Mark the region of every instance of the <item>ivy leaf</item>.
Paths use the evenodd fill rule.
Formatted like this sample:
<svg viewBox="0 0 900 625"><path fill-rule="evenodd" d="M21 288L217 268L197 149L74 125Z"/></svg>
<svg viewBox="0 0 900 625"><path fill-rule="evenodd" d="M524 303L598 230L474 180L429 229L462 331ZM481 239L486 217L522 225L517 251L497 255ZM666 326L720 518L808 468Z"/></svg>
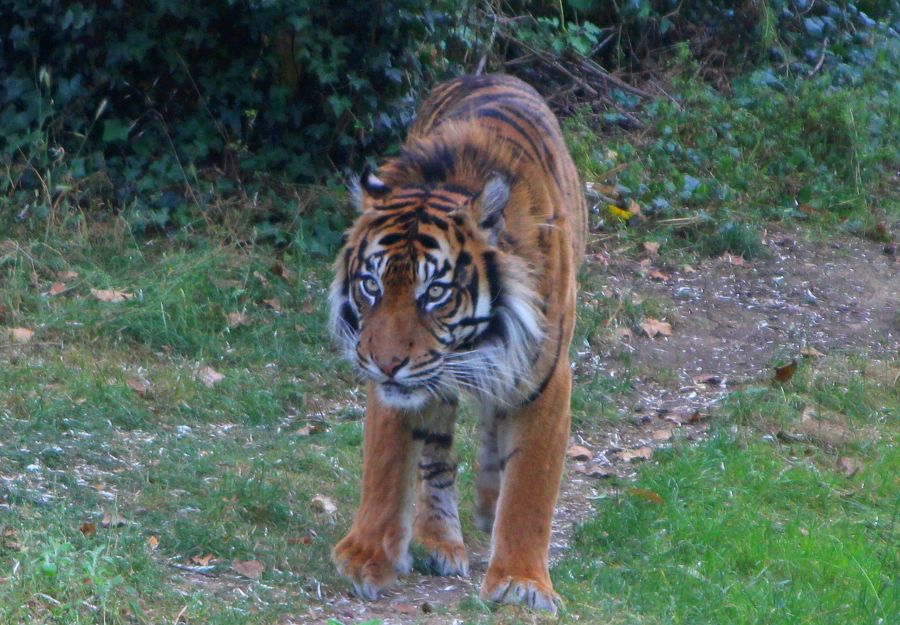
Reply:
<svg viewBox="0 0 900 625"><path fill-rule="evenodd" d="M102 140L106 143L120 141L126 141L128 137L130 129L128 125L125 124L120 120L115 119L105 120Z"/></svg>

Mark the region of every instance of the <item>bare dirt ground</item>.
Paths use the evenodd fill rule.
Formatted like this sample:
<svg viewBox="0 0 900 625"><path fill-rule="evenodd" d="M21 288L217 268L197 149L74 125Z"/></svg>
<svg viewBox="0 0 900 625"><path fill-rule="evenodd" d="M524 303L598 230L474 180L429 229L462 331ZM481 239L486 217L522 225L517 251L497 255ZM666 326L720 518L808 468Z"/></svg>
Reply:
<svg viewBox="0 0 900 625"><path fill-rule="evenodd" d="M897 358L900 348L900 261L888 246L854 237L833 238L823 242L807 239L800 232L782 231L765 235L766 257L750 262L727 258L708 259L688 270L661 265L656 259L620 258L598 254L593 262L605 261L608 284L613 294L630 291L633 297L655 298L663 302L674 331L670 337L626 337L597 362L613 375L625 366L614 354L630 351L629 366L636 373L634 394L620 399L618 407L623 418L603 431L573 432L572 444L587 448L571 452L554 523L551 560L563 556L574 527L588 517L614 487L608 477L628 478L634 473L634 463L651 456L655 448L668 444L674 433L687 440L701 439L708 425L705 414L711 404L744 382L772 379L773 364L802 358L802 351L866 353L872 358ZM323 601L304 615L295 615L284 623L324 623L330 618L352 623L379 618L386 625L423 622L440 624L463 623L453 608L466 598L476 596L488 562L487 541L483 536L468 536L472 571L469 579L437 578L415 573L405 577L378 602L362 602L341 589L323 589ZM647 269L656 268L662 273L652 277Z"/></svg>

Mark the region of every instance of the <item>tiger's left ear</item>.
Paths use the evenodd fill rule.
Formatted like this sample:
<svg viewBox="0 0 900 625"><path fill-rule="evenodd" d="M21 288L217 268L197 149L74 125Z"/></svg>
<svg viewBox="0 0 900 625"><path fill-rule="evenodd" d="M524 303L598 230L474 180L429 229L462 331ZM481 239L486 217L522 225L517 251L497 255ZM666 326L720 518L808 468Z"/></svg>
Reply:
<svg viewBox="0 0 900 625"><path fill-rule="evenodd" d="M371 204L366 201L367 197L377 199L385 196L390 192L390 188L376 176L370 165L366 164L360 177L354 181L351 187L351 193L358 211L362 214Z"/></svg>
<svg viewBox="0 0 900 625"><path fill-rule="evenodd" d="M489 232L489 240L491 244L495 244L505 225L503 212L508 202L510 194L509 184L502 174L495 172L486 180L483 190L475 201L475 205L478 212L479 226Z"/></svg>

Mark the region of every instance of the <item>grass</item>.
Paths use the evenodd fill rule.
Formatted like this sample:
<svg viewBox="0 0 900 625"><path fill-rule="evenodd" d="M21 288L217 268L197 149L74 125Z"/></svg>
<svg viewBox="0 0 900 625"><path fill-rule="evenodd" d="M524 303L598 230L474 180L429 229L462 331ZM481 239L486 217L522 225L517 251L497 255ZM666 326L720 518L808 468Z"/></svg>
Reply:
<svg viewBox="0 0 900 625"><path fill-rule="evenodd" d="M827 623L886 624L900 619L900 559L896 549L900 536L900 458L896 451L900 435L900 391L889 374L898 371L895 364L876 363L861 371L842 358L823 366L806 368L787 390L770 386L746 388L730 398L721 411L722 421L711 438L701 445L677 444L654 465L642 470L636 484L604 502L596 519L579 528L574 555L555 568L554 575L572 615L591 615L612 623ZM799 437L788 443L766 432L797 427L806 406L815 406L833 438ZM839 458L850 458L862 467L852 476L842 469Z"/></svg>
<svg viewBox="0 0 900 625"><path fill-rule="evenodd" d="M17 224L0 242L0 327L33 329L30 344L0 340L0 623L118 624L196 622L214 625L305 621L309 607L345 589L328 560L328 551L349 524L358 493L362 399L355 376L329 345L324 304L336 236L332 217L321 216L282 249L252 244L231 233L175 233L169 238L134 239L120 219L87 225L86 213L72 230ZM597 515L578 530L573 553L551 571L566 603L561 622L660 623L892 623L900 620L898 439L900 415L897 361L871 362L851 354L803 364L790 384L749 386L731 394L713 416L712 437L698 446L679 441L639 471L639 477L596 503ZM816 237L848 230L865 236L879 220L896 221L899 202L886 165L897 162L898 100L894 47L876 49L870 77L845 83L826 75L778 91L750 76L726 98L692 80L687 60L671 72L676 102L664 98L644 109L645 132L600 138L582 118L567 123L569 143L586 178L623 184L652 218L637 225L603 225L621 253L635 255L647 239L661 243L659 263L677 266L702 255L763 253L758 230L771 221L795 220ZM598 263L583 270L575 353L574 423L580 431L597 432L621 419L615 400L635 391L635 378L675 381L672 371L634 371L627 353L617 353L616 329L634 330L646 317L667 318L666 303L611 289ZM460 423L462 522L471 538L473 418ZM467 623L518 623L544 620L513 609L492 611L472 596L456 615ZM259 582L238 575L231 564L253 559L265 567ZM120 304L98 301L91 289L117 289L133 296ZM315 496L329 497L338 509L333 516L311 505ZM205 366L225 376L210 388L200 377ZM850 476L839 459L848 458L862 467ZM53 282L64 282L64 293L50 295ZM616 361L614 375L598 364Z"/></svg>

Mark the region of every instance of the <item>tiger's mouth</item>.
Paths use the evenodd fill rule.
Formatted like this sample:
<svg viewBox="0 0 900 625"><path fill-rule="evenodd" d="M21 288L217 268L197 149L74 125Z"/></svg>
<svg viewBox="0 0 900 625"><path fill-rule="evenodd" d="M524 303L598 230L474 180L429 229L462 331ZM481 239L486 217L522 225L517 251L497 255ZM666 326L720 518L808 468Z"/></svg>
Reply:
<svg viewBox="0 0 900 625"><path fill-rule="evenodd" d="M377 384L377 390L380 397L387 405L399 409L414 410L422 408L433 395L427 390L426 385L406 384L392 380L387 380Z"/></svg>

